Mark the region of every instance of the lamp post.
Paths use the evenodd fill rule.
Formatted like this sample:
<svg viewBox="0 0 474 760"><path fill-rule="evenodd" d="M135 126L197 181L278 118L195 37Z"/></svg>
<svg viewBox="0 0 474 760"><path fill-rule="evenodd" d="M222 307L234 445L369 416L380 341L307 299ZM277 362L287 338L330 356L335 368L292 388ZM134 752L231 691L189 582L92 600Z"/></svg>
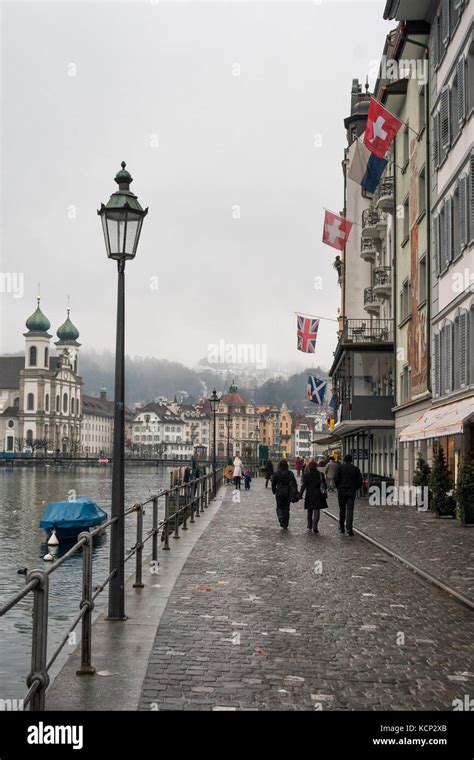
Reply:
<svg viewBox="0 0 474 760"><path fill-rule="evenodd" d="M124 359L125 285L124 278L125 262L135 257L144 217L148 214L148 209L143 210L136 197L130 190L130 185L133 180L123 161L122 169L114 176L119 189L111 195L107 205L102 204L98 213L101 218L107 255L111 259L117 261L118 278L116 332L113 455L111 516L118 519L111 525L110 559L110 572L115 571L110 581L109 592L108 620L126 620L124 605L124 562L125 540L124 501Z"/></svg>
<svg viewBox="0 0 474 760"><path fill-rule="evenodd" d="M259 441L260 437L259 428L259 424L257 423L255 431L256 439L256 468L255 477L257 477L259 472Z"/></svg>
<svg viewBox="0 0 474 760"><path fill-rule="evenodd" d="M229 464L230 454L230 428L232 419L230 413L230 411L228 411L226 419L227 425L227 464Z"/></svg>
<svg viewBox="0 0 474 760"><path fill-rule="evenodd" d="M220 399L217 394L215 387L209 400L213 414L213 481L214 499L217 491L216 484L216 414Z"/></svg>

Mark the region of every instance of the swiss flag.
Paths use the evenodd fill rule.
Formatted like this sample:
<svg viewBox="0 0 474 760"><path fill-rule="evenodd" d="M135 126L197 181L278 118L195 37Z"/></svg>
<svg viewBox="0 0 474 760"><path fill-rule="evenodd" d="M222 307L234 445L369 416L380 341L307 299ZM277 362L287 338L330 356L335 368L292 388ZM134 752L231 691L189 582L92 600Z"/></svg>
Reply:
<svg viewBox="0 0 474 760"><path fill-rule="evenodd" d="M401 126L402 122L375 99L371 97L368 113L364 142L368 149L378 157L383 158L398 131Z"/></svg>
<svg viewBox="0 0 474 760"><path fill-rule="evenodd" d="M353 223L342 217L326 210L325 215L323 233L323 242L330 246L339 250L343 250L348 239Z"/></svg>

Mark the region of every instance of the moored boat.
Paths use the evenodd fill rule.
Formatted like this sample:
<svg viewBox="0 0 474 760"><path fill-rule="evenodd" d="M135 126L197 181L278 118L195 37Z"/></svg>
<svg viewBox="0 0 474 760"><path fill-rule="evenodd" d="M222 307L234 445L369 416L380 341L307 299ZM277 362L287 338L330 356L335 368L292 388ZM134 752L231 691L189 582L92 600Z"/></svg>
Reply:
<svg viewBox="0 0 474 760"><path fill-rule="evenodd" d="M79 533L101 524L107 519L107 513L103 510L93 501L87 497L83 496L79 496L73 501L50 502L44 512L39 524L46 532L49 539L53 530L59 540L75 539Z"/></svg>

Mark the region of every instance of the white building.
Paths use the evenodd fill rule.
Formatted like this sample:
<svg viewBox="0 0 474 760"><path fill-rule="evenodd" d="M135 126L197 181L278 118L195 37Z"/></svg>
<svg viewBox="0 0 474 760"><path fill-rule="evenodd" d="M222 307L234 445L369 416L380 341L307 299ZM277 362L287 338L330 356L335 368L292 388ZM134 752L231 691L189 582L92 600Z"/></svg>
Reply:
<svg viewBox="0 0 474 760"><path fill-rule="evenodd" d="M113 401L107 399L107 392L105 388L100 388L100 397L94 397L83 394L82 399L82 412L81 447L83 454L87 456L94 455L111 456L113 449L114 411L114 405Z"/></svg>
<svg viewBox="0 0 474 760"><path fill-rule="evenodd" d="M194 452L193 445L190 440L186 440L186 424L180 416L165 406L153 402L140 409L133 422L132 439L133 450L145 453L145 452L165 458L189 459Z"/></svg>

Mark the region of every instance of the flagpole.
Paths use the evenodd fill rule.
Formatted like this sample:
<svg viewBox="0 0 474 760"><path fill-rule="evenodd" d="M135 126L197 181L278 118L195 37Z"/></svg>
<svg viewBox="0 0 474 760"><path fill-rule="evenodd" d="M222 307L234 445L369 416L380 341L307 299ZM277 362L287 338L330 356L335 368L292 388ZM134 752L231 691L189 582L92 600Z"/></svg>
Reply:
<svg viewBox="0 0 474 760"><path fill-rule="evenodd" d="M338 322L340 320L331 318L317 316L306 313L299 311L300 312L295 311L294 314L301 316L309 317L313 319L317 319L321 320Z"/></svg>
<svg viewBox="0 0 474 760"><path fill-rule="evenodd" d="M335 213L335 212L325 207L322 207L323 210L335 215L336 216L338 216L346 221L347 221L354 225L358 226L362 228L361 224L348 218Z"/></svg>
<svg viewBox="0 0 474 760"><path fill-rule="evenodd" d="M379 100L372 95L371 94L371 99L378 103L380 105L392 116L396 119L402 124L403 124L417 136L420 134L410 126L407 122L403 120L392 112Z"/></svg>

